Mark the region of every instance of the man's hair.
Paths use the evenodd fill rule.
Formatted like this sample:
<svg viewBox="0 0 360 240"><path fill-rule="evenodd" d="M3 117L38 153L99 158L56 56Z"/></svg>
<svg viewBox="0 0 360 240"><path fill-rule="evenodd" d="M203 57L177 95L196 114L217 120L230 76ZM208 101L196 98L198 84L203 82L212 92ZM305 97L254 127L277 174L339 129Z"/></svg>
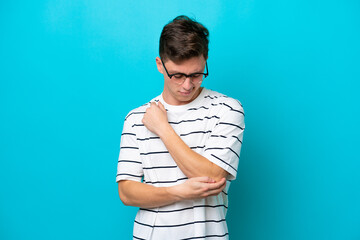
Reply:
<svg viewBox="0 0 360 240"><path fill-rule="evenodd" d="M159 52L161 59L164 61L170 60L177 63L178 62L203 55L206 60L208 56L209 33L208 29L198 22L186 16L182 15L175 18L166 25L165 25L163 29L160 37Z"/></svg>

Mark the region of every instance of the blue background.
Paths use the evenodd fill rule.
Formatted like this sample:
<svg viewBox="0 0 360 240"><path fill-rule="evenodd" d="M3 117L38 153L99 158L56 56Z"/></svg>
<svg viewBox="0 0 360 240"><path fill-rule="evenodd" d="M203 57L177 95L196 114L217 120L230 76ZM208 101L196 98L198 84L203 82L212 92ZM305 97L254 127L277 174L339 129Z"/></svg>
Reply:
<svg viewBox="0 0 360 240"><path fill-rule="evenodd" d="M359 154L360 26L360 2L355 0L321 1L252 0L230 1L52 1L15 1L0 2L0 239L9 240L46 239L131 239L136 208L124 206L119 199L115 181L117 160L123 120L127 112L161 93L164 79L156 70L155 59L158 53L158 39L163 26L177 15L186 14L203 23L210 30L209 75L204 86L240 100L244 106L246 117L246 127L237 180L231 186L228 220L231 239L274 239L278 240L299 239L360 239L360 158Z"/></svg>

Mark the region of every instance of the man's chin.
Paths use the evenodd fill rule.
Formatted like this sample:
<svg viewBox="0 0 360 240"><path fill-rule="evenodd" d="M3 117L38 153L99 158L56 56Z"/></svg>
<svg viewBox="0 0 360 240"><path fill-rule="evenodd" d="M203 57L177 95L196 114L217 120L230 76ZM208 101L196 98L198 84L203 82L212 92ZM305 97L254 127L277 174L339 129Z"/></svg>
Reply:
<svg viewBox="0 0 360 240"><path fill-rule="evenodd" d="M187 104L193 101L198 95L196 90L193 90L188 93L179 92L178 91L177 100L183 104Z"/></svg>
<svg viewBox="0 0 360 240"><path fill-rule="evenodd" d="M194 97L194 92L189 93L191 94L181 94L179 95L179 99L183 100L184 101L191 101Z"/></svg>

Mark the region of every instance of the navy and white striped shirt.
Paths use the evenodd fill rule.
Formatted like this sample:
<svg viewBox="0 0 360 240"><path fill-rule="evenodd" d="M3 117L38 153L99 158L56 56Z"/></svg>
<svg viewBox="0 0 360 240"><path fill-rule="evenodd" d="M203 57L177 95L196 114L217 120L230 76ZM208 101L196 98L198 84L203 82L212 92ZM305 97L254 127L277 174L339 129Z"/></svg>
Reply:
<svg viewBox="0 0 360 240"><path fill-rule="evenodd" d="M181 201L167 206L150 209L140 208L135 219L133 239L228 239L228 231L225 218L228 206L228 201L227 197L230 181L236 179L239 158L245 125L243 107L239 101L216 92L203 88L199 96L189 104L177 106L166 104L161 95L151 101L161 101L167 110L168 121L175 131L190 148L225 170L229 173L226 188L218 195L202 199ZM145 183L158 187L167 187L182 183L188 179L174 161L160 138L146 128L142 122L143 115L148 107L149 103L131 111L125 119L121 140L116 181L125 180L131 180Z"/></svg>

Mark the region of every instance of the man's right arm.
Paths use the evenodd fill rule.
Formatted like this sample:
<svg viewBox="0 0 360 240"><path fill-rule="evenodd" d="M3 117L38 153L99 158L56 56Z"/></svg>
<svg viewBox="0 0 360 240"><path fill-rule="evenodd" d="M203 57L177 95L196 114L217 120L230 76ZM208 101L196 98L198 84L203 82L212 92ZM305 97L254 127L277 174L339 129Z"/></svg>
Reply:
<svg viewBox="0 0 360 240"><path fill-rule="evenodd" d="M156 187L140 182L129 180L122 180L118 182L118 189L120 198L125 205L127 205L144 208L154 208L169 205L182 200L199 199L217 195L226 187L226 180L224 178L217 182L207 177L197 177L188 179L186 182L178 185L167 187Z"/></svg>

